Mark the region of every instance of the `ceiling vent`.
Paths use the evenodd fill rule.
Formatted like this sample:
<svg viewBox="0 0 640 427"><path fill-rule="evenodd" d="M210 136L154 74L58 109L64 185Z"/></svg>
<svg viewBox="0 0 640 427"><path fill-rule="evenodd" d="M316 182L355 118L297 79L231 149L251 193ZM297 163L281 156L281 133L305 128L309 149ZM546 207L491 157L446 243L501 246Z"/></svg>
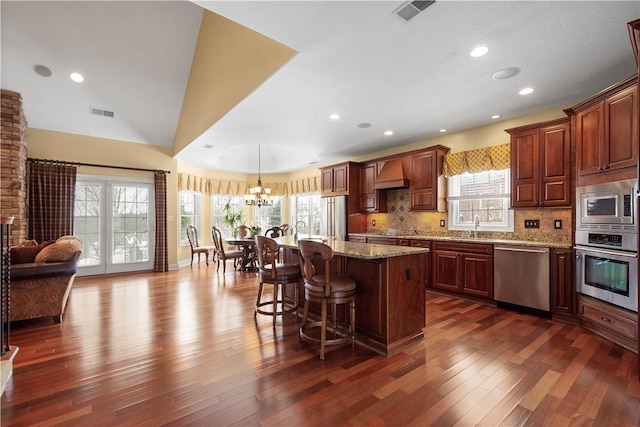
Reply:
<svg viewBox="0 0 640 427"><path fill-rule="evenodd" d="M435 0L431 1L412 1L405 4L398 8L395 12L396 14L406 21L408 21L424 10L435 2Z"/></svg>
<svg viewBox="0 0 640 427"><path fill-rule="evenodd" d="M114 112L100 109L95 108L91 108L91 114L101 116L107 117L114 118Z"/></svg>

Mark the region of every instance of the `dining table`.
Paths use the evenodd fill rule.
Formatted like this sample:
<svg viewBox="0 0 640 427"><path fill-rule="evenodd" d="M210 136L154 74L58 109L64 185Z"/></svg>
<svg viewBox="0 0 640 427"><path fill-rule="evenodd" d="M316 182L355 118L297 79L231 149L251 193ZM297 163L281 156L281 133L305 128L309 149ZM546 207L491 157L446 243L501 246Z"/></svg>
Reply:
<svg viewBox="0 0 640 427"><path fill-rule="evenodd" d="M241 268L242 271L254 271L257 267L256 268L255 245L255 239L252 237L230 237L224 239L227 244L232 246L236 246L243 251L242 263Z"/></svg>

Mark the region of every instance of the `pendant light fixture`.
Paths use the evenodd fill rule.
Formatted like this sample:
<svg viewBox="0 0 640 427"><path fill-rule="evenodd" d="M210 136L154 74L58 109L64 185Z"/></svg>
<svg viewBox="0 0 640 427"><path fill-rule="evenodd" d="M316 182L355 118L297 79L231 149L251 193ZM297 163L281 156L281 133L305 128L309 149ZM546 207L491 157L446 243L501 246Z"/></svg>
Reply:
<svg viewBox="0 0 640 427"><path fill-rule="evenodd" d="M258 206L258 208L265 206L272 206L274 201L270 198L271 188L263 188L261 180L261 147L259 144L258 155L258 177L257 186L249 189L250 194L245 196L245 204L247 205Z"/></svg>

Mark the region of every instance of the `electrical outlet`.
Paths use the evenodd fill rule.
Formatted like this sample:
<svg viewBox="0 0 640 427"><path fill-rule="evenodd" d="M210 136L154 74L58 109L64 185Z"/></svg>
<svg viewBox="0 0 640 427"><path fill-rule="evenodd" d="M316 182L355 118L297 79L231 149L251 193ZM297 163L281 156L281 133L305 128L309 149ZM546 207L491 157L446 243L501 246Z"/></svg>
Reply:
<svg viewBox="0 0 640 427"><path fill-rule="evenodd" d="M558 219L554 220L554 229L562 229L562 220Z"/></svg>
<svg viewBox="0 0 640 427"><path fill-rule="evenodd" d="M440 221L440 227L445 227L445 221L446 220L442 219Z"/></svg>
<svg viewBox="0 0 640 427"><path fill-rule="evenodd" d="M524 228L539 228L539 220L537 219L525 219L524 222Z"/></svg>
<svg viewBox="0 0 640 427"><path fill-rule="evenodd" d="M374 218L371 222L372 226L376 227L374 226L376 226L376 221Z"/></svg>

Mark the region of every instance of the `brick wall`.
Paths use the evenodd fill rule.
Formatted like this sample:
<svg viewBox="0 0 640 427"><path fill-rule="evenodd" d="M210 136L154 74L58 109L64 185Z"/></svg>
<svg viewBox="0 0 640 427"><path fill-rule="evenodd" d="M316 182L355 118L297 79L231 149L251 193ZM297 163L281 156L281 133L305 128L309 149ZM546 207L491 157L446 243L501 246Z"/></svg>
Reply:
<svg viewBox="0 0 640 427"><path fill-rule="evenodd" d="M27 166L26 162L27 156L26 137L27 123L22 106L22 96L18 93L1 89L1 114L0 177L0 215L4 217L14 216L10 244L15 245L26 239L27 233L26 171Z"/></svg>

